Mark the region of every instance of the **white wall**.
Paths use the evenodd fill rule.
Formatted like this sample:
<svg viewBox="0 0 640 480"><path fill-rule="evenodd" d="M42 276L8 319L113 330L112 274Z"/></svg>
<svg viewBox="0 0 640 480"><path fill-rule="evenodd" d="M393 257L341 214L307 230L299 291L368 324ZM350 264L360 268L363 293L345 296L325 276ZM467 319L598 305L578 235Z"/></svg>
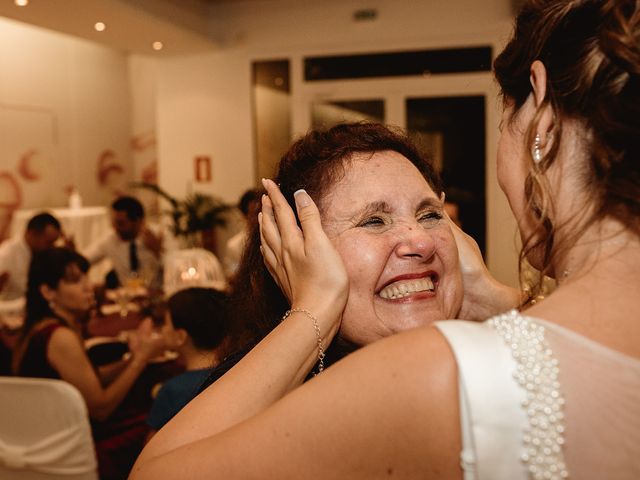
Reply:
<svg viewBox="0 0 640 480"><path fill-rule="evenodd" d="M133 176L136 181L144 181L148 183L158 184L157 138L156 111L157 97L158 61L153 57L138 55L132 55L128 58L131 105L131 126L130 143L134 172ZM145 206L147 216L152 217L156 216L162 207L167 207L160 203L158 197L152 192L142 189L137 189L132 193L142 201Z"/></svg>
<svg viewBox="0 0 640 480"><path fill-rule="evenodd" d="M31 208L62 206L66 204L65 186L78 185L86 205L101 205L110 201L114 191L126 184L132 170L129 146L130 122L130 97L127 58L124 53L71 37L0 18L0 170L13 177L21 196L20 207ZM104 185L100 185L97 174L97 162L106 150L114 152L106 163L110 165L119 164L123 171L111 169ZM2 183L0 195L6 200L14 194Z"/></svg>
<svg viewBox="0 0 640 480"><path fill-rule="evenodd" d="M159 71L158 107L158 151L161 184L176 194L184 194L193 177L191 162L195 155L206 154L213 156L214 178L212 184L200 187L233 202L244 189L254 184L254 157L252 124L250 67L253 60L290 58L292 67L292 102L293 136L302 133L308 124L305 105L309 98L309 85L303 81L302 60L305 55L372 52L489 44L498 49L509 33L512 13L510 0L479 1L474 0L424 1L392 0L323 0L286 0L277 2L240 1L224 2L211 8L212 30L224 47L221 51L185 58L164 60ZM487 176L489 267L501 281L517 284L514 237L515 226L506 203L494 179ZM352 12L359 8L377 8L379 16L375 22L353 23ZM487 147L488 174L492 176L495 145ZM495 142L496 135L493 131L488 139ZM486 126L494 130L498 124Z"/></svg>
<svg viewBox="0 0 640 480"><path fill-rule="evenodd" d="M238 54L232 50L208 55L198 55L163 61L160 71L157 124L160 184L175 195L184 195L189 189L217 195L229 202L236 202L240 193L254 184L250 89L250 64L245 54ZM210 156L212 160L212 182L196 185L194 177L194 158L200 155Z"/></svg>

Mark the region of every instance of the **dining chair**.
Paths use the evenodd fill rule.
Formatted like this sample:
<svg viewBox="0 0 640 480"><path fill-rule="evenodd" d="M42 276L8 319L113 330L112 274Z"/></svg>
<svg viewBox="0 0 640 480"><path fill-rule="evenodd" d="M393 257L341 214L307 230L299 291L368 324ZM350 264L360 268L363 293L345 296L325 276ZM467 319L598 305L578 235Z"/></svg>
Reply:
<svg viewBox="0 0 640 480"><path fill-rule="evenodd" d="M16 480L49 480L53 479L98 480L96 456L85 402L76 388L66 382L59 380L34 378L0 377L0 478Z"/></svg>

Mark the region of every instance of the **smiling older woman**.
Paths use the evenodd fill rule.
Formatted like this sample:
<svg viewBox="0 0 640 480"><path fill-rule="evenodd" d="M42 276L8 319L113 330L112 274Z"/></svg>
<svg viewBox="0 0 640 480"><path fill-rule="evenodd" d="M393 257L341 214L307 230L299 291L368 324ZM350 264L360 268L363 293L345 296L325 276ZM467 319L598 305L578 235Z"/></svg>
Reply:
<svg viewBox="0 0 640 480"><path fill-rule="evenodd" d="M341 124L328 130L311 132L294 143L279 162L276 178L290 205L294 205L294 192L302 187L318 200L323 227L346 267L349 284L348 297L337 337L328 349L324 364L331 364L356 348L409 328L426 325L443 318L480 319L495 311L513 306L518 301L517 293L498 284L487 274L478 252L466 252L475 259L473 270L465 275L468 284L483 295L475 295L469 288L463 303L462 282L454 233L462 238L464 234L444 218L441 180L431 165L404 134L374 123ZM232 300L237 330L243 334L252 329L254 342L261 339L278 325L292 298L288 285L276 285L277 273L268 271L262 255L260 229L257 219L253 217L248 242L234 284ZM209 381L214 381L241 358L236 355L213 372ZM485 304L486 292L492 292L500 304ZM470 248L468 237L460 242L464 250ZM330 343L332 334L325 339L324 348ZM326 292L334 291L333 285L327 285Z"/></svg>
<svg viewBox="0 0 640 480"><path fill-rule="evenodd" d="M445 318L456 318L462 305L462 286L456 245L449 223L444 217L441 190L436 193L418 169L404 156L393 149L353 155L345 164L344 176L320 202L323 228L344 262L350 286L340 335L363 345L397 332Z"/></svg>
<svg viewBox="0 0 640 480"><path fill-rule="evenodd" d="M474 242L449 222L443 211L444 196L438 175L405 135L376 123L341 124L326 131L312 131L293 144L281 160L275 179L288 201L283 204L292 206L300 200L301 187L318 202L320 226L303 217L297 219L307 228L321 228L327 235L308 235L309 243L300 251L299 235L290 238L277 232L274 209L268 196L263 196L263 212L253 224L234 287L235 318L250 322L256 338L266 337L232 370L195 399L155 436L147 452L171 449L225 429L257 413L302 383L316 362L320 370L324 364L324 349L329 345L327 364L360 347L396 333L449 318L479 319L517 304L519 293L494 281L488 274ZM306 263L311 269L290 269L289 260L299 263L295 256L316 255L318 251L325 257ZM464 256L473 259L466 262L465 281L471 286L464 292L455 235L459 238ZM275 259L273 250L267 244L286 247L284 258ZM295 224L293 213L282 206L275 210ZM323 268L338 261L346 270ZM271 196L275 186L272 181L264 181ZM306 291L309 279L313 278L312 288ZM296 299L292 306L288 299Z"/></svg>
<svg viewBox="0 0 640 480"><path fill-rule="evenodd" d="M349 283L348 297L339 334L341 341L361 346L402 330L444 318L457 318L462 305L462 286L455 241L449 223L443 217L441 181L431 165L404 135L378 124L361 123L339 125L327 131L314 131L295 142L281 160L275 179L290 203L294 205L293 193L302 187L318 202L323 226L346 265ZM291 292L276 284L265 266L261 252L259 227L255 219L234 286L237 316L249 320L256 329L256 335L259 339L275 327L290 304ZM465 319L474 315L465 311Z"/></svg>

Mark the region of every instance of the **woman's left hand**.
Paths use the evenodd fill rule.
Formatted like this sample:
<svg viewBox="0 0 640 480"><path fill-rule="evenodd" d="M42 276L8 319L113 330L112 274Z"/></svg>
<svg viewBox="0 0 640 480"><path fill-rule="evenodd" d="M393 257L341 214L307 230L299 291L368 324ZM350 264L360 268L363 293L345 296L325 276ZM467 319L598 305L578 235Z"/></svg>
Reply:
<svg viewBox="0 0 640 480"><path fill-rule="evenodd" d="M275 183L270 180L262 180L269 197L263 196L262 211L259 217L263 257L266 265L271 274L291 303L293 308L304 308L318 315L322 313L338 318L333 326L337 327L348 296L348 278L341 258L322 228L319 211L310 196L302 189L295 194L298 216L302 228L298 227L294 213Z"/></svg>

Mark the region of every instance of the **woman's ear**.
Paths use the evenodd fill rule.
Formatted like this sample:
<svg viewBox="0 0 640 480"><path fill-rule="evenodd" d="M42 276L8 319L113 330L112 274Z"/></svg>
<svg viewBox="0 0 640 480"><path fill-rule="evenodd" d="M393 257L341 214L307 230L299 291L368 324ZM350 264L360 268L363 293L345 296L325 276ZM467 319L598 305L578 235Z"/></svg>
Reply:
<svg viewBox="0 0 640 480"><path fill-rule="evenodd" d="M49 302L54 299L55 291L47 285L43 283L39 288L41 294L46 301Z"/></svg>
<svg viewBox="0 0 640 480"><path fill-rule="evenodd" d="M540 106L544 100L546 95L547 79L547 73L544 64L539 60L535 60L530 67L530 79L536 107Z"/></svg>
<svg viewBox="0 0 640 480"><path fill-rule="evenodd" d="M188 338L188 334L186 330L181 328L178 328L174 330L174 331L176 343L176 347L181 347L184 345Z"/></svg>
<svg viewBox="0 0 640 480"><path fill-rule="evenodd" d="M554 116L553 109L549 102L545 102L547 91L547 73L546 68L540 60L535 60L530 67L530 79L536 108L540 108L544 104L537 127L537 133L540 137L543 148L547 145L550 139L549 135L554 126Z"/></svg>

